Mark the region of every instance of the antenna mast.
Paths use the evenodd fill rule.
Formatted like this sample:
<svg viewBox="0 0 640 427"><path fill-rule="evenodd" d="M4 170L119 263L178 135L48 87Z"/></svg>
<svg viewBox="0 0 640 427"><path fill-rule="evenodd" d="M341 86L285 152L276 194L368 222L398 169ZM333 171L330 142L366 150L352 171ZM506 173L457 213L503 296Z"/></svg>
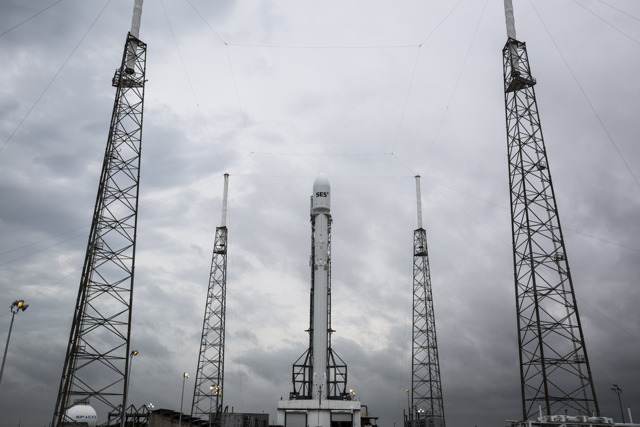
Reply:
<svg viewBox="0 0 640 427"><path fill-rule="evenodd" d="M417 211L418 229L419 229L423 228L422 215L421 193L420 182L420 176L418 175L415 177L416 181L416 185L417 207Z"/></svg>
<svg viewBox="0 0 640 427"><path fill-rule="evenodd" d="M224 174L224 186L221 225L216 230L212 258L200 349L198 360L198 368L195 381L191 413L193 417L203 418L208 417L211 423L219 425L218 418L223 409L224 369L225 330L227 263L227 240L228 234L226 224L228 185L228 174ZM215 400L215 408L212 409L212 404Z"/></svg>
<svg viewBox="0 0 640 427"><path fill-rule="evenodd" d="M77 403L92 404L103 421L100 426L110 424L113 419L124 421L126 408L133 293L142 128L146 64L146 44L138 39L142 0L135 0L132 30L127 37L121 62L112 80L116 92L111 122L93 216L66 355L52 423L53 427L76 421L67 416L67 410Z"/></svg>
<svg viewBox="0 0 640 427"><path fill-rule="evenodd" d="M416 422L421 426L445 427L445 422L436 334L436 330L429 265L426 232L422 225L422 214L420 180L420 176L416 176L416 186L418 221L418 227L414 232L413 299L412 368L411 406L407 421L410 427Z"/></svg>
<svg viewBox="0 0 640 427"><path fill-rule="evenodd" d="M549 416L571 412L578 415L591 416L594 412L599 417L599 409L587 354L554 193L546 150L543 138L534 87L536 80L532 77L525 44L515 39L515 27L511 0L504 0L508 39L503 49L503 64L511 207L513 253L519 340L521 387L523 420L533 419L539 412Z"/></svg>

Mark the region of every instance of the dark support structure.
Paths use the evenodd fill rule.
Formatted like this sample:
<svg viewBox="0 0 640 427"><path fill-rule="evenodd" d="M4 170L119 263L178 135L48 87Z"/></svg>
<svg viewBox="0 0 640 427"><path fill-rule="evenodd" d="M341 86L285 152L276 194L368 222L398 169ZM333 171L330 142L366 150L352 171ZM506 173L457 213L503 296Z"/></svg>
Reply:
<svg viewBox="0 0 640 427"><path fill-rule="evenodd" d="M77 402L91 403L106 424L107 414L118 410L121 419L126 400L126 381L128 377L134 275L142 126L146 63L146 44L129 34L126 42L121 64L114 76L113 83L117 90L88 243L52 425L59 426L66 421L65 412Z"/></svg>
<svg viewBox="0 0 640 427"><path fill-rule="evenodd" d="M192 405L191 416L199 418L209 418L209 413L214 412L214 424L222 410L223 401L225 330L227 257L227 226L216 227L209 282L203 325L203 329Z"/></svg>
<svg viewBox="0 0 640 427"><path fill-rule="evenodd" d="M290 399L312 399L312 385L313 365L312 348L310 347L295 361L292 367L292 372L293 392L290 393Z"/></svg>
<svg viewBox="0 0 640 427"><path fill-rule="evenodd" d="M126 419L124 425L128 427L145 427L149 425L150 412L148 406L143 405L137 408L133 405L130 405L125 412ZM110 426L121 425L121 408L119 407L114 411L110 412L108 416L109 420L108 425Z"/></svg>
<svg viewBox="0 0 640 427"><path fill-rule="evenodd" d="M531 74L525 43L509 38L503 50L503 61L512 227L513 254L518 328L523 421L538 416L539 406L543 415L600 415L566 253L538 111L534 88L536 82Z"/></svg>
<svg viewBox="0 0 640 427"><path fill-rule="evenodd" d="M413 261L413 317L412 340L412 376L411 401L409 419L427 426L445 427L445 421L438 352L435 321L426 233L422 225L422 213L420 197L419 175L416 179L417 188L419 229L414 230Z"/></svg>

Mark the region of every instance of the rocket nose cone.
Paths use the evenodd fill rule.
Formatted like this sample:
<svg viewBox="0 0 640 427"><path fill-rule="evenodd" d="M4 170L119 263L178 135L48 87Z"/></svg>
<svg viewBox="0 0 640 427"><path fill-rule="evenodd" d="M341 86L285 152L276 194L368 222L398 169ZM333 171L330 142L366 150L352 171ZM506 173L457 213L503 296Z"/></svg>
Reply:
<svg viewBox="0 0 640 427"><path fill-rule="evenodd" d="M312 205L312 213L330 212L330 184L328 179L325 175L321 174L316 179L313 186Z"/></svg>
<svg viewBox="0 0 640 427"><path fill-rule="evenodd" d="M314 180L313 189L314 193L317 191L329 191L330 189L330 184L328 178L323 174L319 174L315 181Z"/></svg>

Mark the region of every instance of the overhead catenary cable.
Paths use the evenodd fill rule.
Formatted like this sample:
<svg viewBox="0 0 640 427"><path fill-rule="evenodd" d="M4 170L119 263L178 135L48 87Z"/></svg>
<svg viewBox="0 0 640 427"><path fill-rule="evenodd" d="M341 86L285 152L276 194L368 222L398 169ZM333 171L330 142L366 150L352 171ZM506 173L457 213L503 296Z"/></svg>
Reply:
<svg viewBox="0 0 640 427"><path fill-rule="evenodd" d="M339 180L342 179L377 179L400 178L404 178L413 177L413 175L333 175L332 173L331 178ZM271 175L265 174L234 174L231 176L238 177L261 178L275 178L279 179L284 178L293 178L297 179L304 178L311 178L312 176L307 174L295 175L297 174L287 175L281 175L275 174Z"/></svg>
<svg viewBox="0 0 640 427"><path fill-rule="evenodd" d="M637 17L625 11L606 2L602 0L599 0L599 2L623 14L633 19L638 20L640 21L640 18Z"/></svg>
<svg viewBox="0 0 640 427"><path fill-rule="evenodd" d="M575 0L574 1L575 3L596 17L600 20L608 25L616 31L625 37L631 40L635 43L639 45L640 45L640 41L639 41L623 31L611 23L601 16L596 13L592 10L588 8L584 5Z"/></svg>
<svg viewBox="0 0 640 427"><path fill-rule="evenodd" d="M249 135L247 122L246 117L246 113L241 100L237 81L235 73L233 67L230 53L229 49L229 45L225 42L225 48L229 67L232 78L233 84L237 102L240 110L243 127L247 144L252 148L252 141ZM254 154L252 149L249 155Z"/></svg>
<svg viewBox="0 0 640 427"><path fill-rule="evenodd" d="M172 26L163 1L161 0L161 4L169 29L171 35L175 45L184 73L194 101L197 113L202 125L204 128L218 161L220 168L223 168L223 163L212 137L201 110L199 102L186 66Z"/></svg>
<svg viewBox="0 0 640 427"><path fill-rule="evenodd" d="M394 155L397 144L404 120L406 110L413 87L415 77L415 73L419 60L421 48L428 39L432 36L457 8L461 4L463 0L459 0L454 6L436 26L432 30L419 44L417 49L416 56L412 70L409 85L406 96L393 144L390 154Z"/></svg>
<svg viewBox="0 0 640 427"><path fill-rule="evenodd" d="M421 45L419 45L416 51L416 55L413 67L412 68L410 80L409 85L403 106L400 118L397 128L391 151L392 156L394 154L395 150L403 124L406 111L410 96L413 86L415 76L415 72L418 64L420 55Z"/></svg>
<svg viewBox="0 0 640 427"><path fill-rule="evenodd" d="M390 45L295 45L273 44L262 44L240 43L226 43L226 45L234 47L259 48L288 49L322 49L335 50L380 49L399 49L414 48L418 46L412 44Z"/></svg>
<svg viewBox="0 0 640 427"><path fill-rule="evenodd" d="M233 69L230 51L229 47L246 47L269 48L294 49L359 49L418 48L412 70L409 88L406 95L403 109L393 145L391 154L402 164L406 167L395 155L395 150L401 129L412 88L421 47L440 27L452 14L462 2L464 0L459 0L449 11L445 16L421 42L419 45L337 45L330 46L324 45L277 45L241 43L236 43L228 42L216 31L213 28L199 11L190 2L189 4L215 35L225 45L229 65L234 84L237 101L240 107L245 132L247 140L251 146L251 141L248 135L248 126L246 123L246 114L244 110L239 91L237 79ZM250 155L261 155L265 154L286 156L291 154L259 153L252 150ZM481 17L478 26L482 18L486 5L486 0ZM476 35L478 27L474 33L474 40ZM460 80L460 74L457 79ZM441 123L444 119L444 114Z"/></svg>
<svg viewBox="0 0 640 427"><path fill-rule="evenodd" d="M640 342L640 337L634 333L628 330L624 327L618 323L613 320L608 316L596 307L600 304L593 305L581 298L578 298L580 302L586 304L591 309L613 325L625 333L636 341Z"/></svg>
<svg viewBox="0 0 640 427"><path fill-rule="evenodd" d="M224 44L227 51L227 57L229 66L233 80L237 101L241 111L243 125L247 141L251 147L252 144L248 134L248 126L246 122L246 114L240 96L236 75L233 69L230 51L229 47L265 48L288 49L385 49L412 48L417 48L416 55L411 74L410 81L391 152L393 156L401 130L408 103L412 89L421 48L423 44L427 42L459 6L463 0L459 0L418 45L411 44L373 45L294 45L247 43L237 43L229 42L217 31L213 28L203 15L191 2L187 0L189 5L219 40ZM256 152L252 149L249 155L262 154L267 154ZM272 155L278 154L268 153Z"/></svg>
<svg viewBox="0 0 640 427"><path fill-rule="evenodd" d="M363 157L388 156L391 154L385 153L286 153L264 152L253 152L252 155L265 156L272 156L295 157L299 156L302 157Z"/></svg>
<svg viewBox="0 0 640 427"><path fill-rule="evenodd" d="M194 7L190 0L186 0L188 5L192 8L201 19L214 34L219 38L222 43L226 45L227 44L224 38L216 31L214 29L205 18L199 10Z"/></svg>
<svg viewBox="0 0 640 427"><path fill-rule="evenodd" d="M616 152L619 156L627 170L635 182L638 188L640 189L640 182L630 167L607 128L584 89L580 83L559 46L550 31L538 10L532 1L530 0L530 2L533 8L563 61L577 85L579 89L593 113L597 119L600 125Z"/></svg>
<svg viewBox="0 0 640 427"><path fill-rule="evenodd" d="M33 104L8 137L0 148L0 152L2 152L6 146L12 139L18 130L31 113L60 74L61 72L87 36L104 12L111 0L107 0L104 6L100 11L87 30L57 71Z"/></svg>
<svg viewBox="0 0 640 427"><path fill-rule="evenodd" d="M27 22L43 13L61 2L63 0L58 0L36 13L27 18L4 31L0 33L0 37L1 37L13 30L19 27Z"/></svg>
<svg viewBox="0 0 640 427"><path fill-rule="evenodd" d="M465 58L459 72L451 94L432 140L428 147L422 162L416 174L420 175L426 163L429 154L438 137L452 101L457 91L458 86L465 68L466 64L471 52L472 47L476 38L478 30L486 9L487 4L487 0L485 0L481 13L473 33L472 38L466 53Z"/></svg>
<svg viewBox="0 0 640 427"><path fill-rule="evenodd" d="M419 44L419 46L420 46L424 45L427 40L431 38L431 37L439 28L451 15L458 7L464 0L459 0L451 10L445 16L432 30Z"/></svg>
<svg viewBox="0 0 640 427"><path fill-rule="evenodd" d="M391 154L391 155L395 161L405 168L411 175L411 176L415 176L414 171L413 169L412 169L405 163L394 153Z"/></svg>
<svg viewBox="0 0 640 427"><path fill-rule="evenodd" d="M85 224L83 226L68 230L58 234L39 240L17 247L4 251L0 252L0 256L4 255L34 246L65 235L75 232L82 231L82 235L85 236L86 230L90 224Z"/></svg>
<svg viewBox="0 0 640 427"><path fill-rule="evenodd" d="M196 7L188 0L187 1L188 4L201 19L210 30L222 43L225 47L226 51L227 61L232 79L237 102L240 110L242 125L247 144L251 147L251 140L248 133L248 127L246 119L246 114L240 98L237 80L235 74L232 63L229 49L229 45L225 39L219 34ZM245 160L254 153L250 149L250 153L243 159Z"/></svg>
<svg viewBox="0 0 640 427"><path fill-rule="evenodd" d="M4 262L0 266L7 265L19 260L24 259L83 236L89 224L68 230L50 237L33 242L1 252L0 257L20 250L29 248L62 236L73 233L70 237L56 242L43 248L37 248L21 256ZM200 191L202 187L211 185L212 181L220 179L223 175L216 175L190 184L185 187L180 187L165 193L161 198L152 202L146 201L140 212L148 212L159 213L158 207L166 200L174 200L178 194L183 196ZM509 210L506 206L453 187L423 175L422 178L430 182L433 186L468 197L499 208L503 210ZM565 226L564 229L574 234L580 235L589 239L634 252L640 254L640 249L618 242ZM393 158L407 170L407 175L333 175L333 179L372 179L405 178L413 177L411 168L402 162L395 154ZM313 178L313 175L277 175L255 174L240 174L233 174L233 176L245 178L265 178L288 179ZM140 233L148 229L166 216L168 212L182 209L177 203L174 207L140 224ZM468 212L461 208L464 213L475 222L481 225L480 221ZM319 156L333 156L320 154Z"/></svg>
<svg viewBox="0 0 640 427"><path fill-rule="evenodd" d="M7 261L0 264L0 267L4 266L31 256L62 244L69 241L74 240L80 237L86 237L86 227L82 227L82 229L76 229L71 231L75 232L71 236L44 247L37 249L31 251L27 253ZM43 241L49 240L61 235L56 236L52 236L51 238L45 239ZM11 252L18 249L7 251L3 253ZM31 246L40 242L32 244L23 247ZM63 235L69 233L69 232L61 234Z"/></svg>

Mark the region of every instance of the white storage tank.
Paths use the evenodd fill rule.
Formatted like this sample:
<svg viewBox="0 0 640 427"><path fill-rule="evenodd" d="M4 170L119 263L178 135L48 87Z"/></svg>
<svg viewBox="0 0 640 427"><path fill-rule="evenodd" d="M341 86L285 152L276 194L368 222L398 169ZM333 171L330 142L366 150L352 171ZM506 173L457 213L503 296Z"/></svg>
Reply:
<svg viewBox="0 0 640 427"><path fill-rule="evenodd" d="M90 427L96 427L97 423L97 414L94 408L86 404L77 404L67 410L66 416L78 423L86 423Z"/></svg>

